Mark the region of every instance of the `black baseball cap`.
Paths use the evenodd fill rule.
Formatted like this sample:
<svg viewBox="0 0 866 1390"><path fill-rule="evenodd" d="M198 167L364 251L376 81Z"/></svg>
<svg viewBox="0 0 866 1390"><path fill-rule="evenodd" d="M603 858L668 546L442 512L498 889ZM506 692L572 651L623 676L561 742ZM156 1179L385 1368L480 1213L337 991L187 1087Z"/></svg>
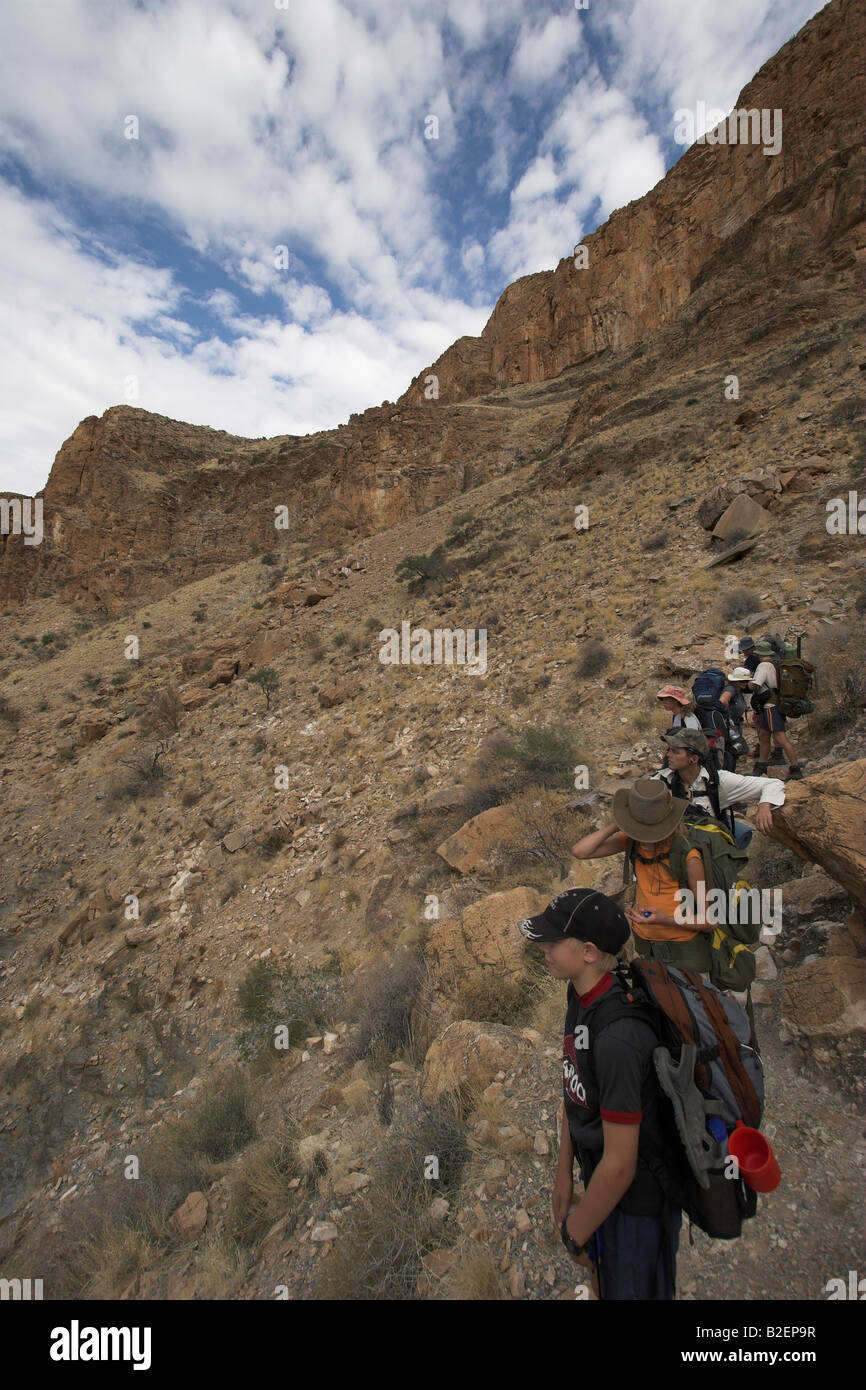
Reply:
<svg viewBox="0 0 866 1390"><path fill-rule="evenodd" d="M533 942L558 942L568 938L591 942L604 952L615 955L620 951L630 935L630 924L618 905L599 891L587 888L574 888L557 895L539 915L522 920L518 925L523 936Z"/></svg>

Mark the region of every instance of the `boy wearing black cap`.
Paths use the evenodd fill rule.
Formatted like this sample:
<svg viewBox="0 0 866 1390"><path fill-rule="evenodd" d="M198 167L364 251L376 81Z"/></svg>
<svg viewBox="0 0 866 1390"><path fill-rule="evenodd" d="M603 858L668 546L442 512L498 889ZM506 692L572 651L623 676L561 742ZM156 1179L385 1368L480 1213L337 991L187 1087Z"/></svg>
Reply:
<svg viewBox="0 0 866 1390"><path fill-rule="evenodd" d="M651 1058L659 1039L637 1004L630 1008L627 985L615 971L616 957L629 937L630 925L620 907L600 892L579 887L556 896L543 913L519 923L524 937L539 944L551 976L568 981L563 1057L564 1116L552 1206L554 1220L570 1253L590 1259L602 1300L674 1299L675 1256L682 1213L668 1204L655 1173L665 1160L659 1117L660 1095ZM574 1156L579 1159L585 1194L571 1211Z"/></svg>

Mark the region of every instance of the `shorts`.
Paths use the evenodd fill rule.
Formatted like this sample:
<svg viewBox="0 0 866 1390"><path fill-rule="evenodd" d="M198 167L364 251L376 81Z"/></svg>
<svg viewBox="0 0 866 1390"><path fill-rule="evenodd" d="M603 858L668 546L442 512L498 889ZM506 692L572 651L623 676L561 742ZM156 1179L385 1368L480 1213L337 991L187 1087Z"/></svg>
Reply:
<svg viewBox="0 0 866 1390"><path fill-rule="evenodd" d="M766 705L761 714L758 726L759 729L771 733L786 731L786 719L774 705Z"/></svg>
<svg viewBox="0 0 866 1390"><path fill-rule="evenodd" d="M588 1253L596 1265L601 1300L613 1301L673 1300L675 1296L675 1268L682 1214L679 1209L668 1211L667 1218L628 1215L616 1207L609 1215L592 1237Z"/></svg>

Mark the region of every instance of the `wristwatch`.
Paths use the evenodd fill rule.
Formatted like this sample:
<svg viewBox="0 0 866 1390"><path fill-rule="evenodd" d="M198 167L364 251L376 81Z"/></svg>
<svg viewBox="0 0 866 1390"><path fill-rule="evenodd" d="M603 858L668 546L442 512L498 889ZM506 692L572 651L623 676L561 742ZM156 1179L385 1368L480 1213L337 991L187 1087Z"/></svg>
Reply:
<svg viewBox="0 0 866 1390"><path fill-rule="evenodd" d="M567 1229L567 1217L561 1222L561 1235L564 1246L573 1256L580 1256L586 1252L591 1240L591 1236L583 1245L578 1245Z"/></svg>

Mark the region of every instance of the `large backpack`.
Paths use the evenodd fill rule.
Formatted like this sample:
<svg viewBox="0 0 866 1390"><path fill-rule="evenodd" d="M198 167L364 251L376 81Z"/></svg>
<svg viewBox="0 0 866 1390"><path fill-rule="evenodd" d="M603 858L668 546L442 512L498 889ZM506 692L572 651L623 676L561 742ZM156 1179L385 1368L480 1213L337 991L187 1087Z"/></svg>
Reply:
<svg viewBox="0 0 866 1390"><path fill-rule="evenodd" d="M712 889L719 889L725 896L721 905L716 897L707 904L721 919L716 926L710 942L710 975L714 985L723 990L747 991L756 976L754 949L759 942L761 927L760 894L756 894L757 903L744 876L748 858L747 851L738 846L730 829L699 806L689 804L672 842L668 859L671 874L683 888L688 884L686 862L689 851L697 848L701 854L708 898ZM623 869L623 882L627 887L631 884L638 842L629 838L626 844Z"/></svg>
<svg viewBox="0 0 866 1390"><path fill-rule="evenodd" d="M642 1156L657 1179L669 1205L683 1209L694 1223L713 1238L730 1239L740 1236L743 1219L755 1216L758 1198L739 1176L731 1176L727 1140L739 1120L753 1129L760 1126L764 1102L763 1070L754 1030L743 1008L692 971L663 966L661 962L637 959L616 969L625 990L599 1002L591 1015L590 1036L593 1053L600 1033L617 1019L638 1017L649 1023L660 1042L652 1056L662 1098L661 1113L664 1153L642 1148ZM718 1137L707 1126L711 1119Z"/></svg>
<svg viewBox="0 0 866 1390"><path fill-rule="evenodd" d="M727 682L726 674L718 668L709 668L696 677L692 686L692 694L695 706L695 710L718 766L723 766L725 746L730 736L727 711L719 699Z"/></svg>
<svg viewBox="0 0 866 1390"><path fill-rule="evenodd" d="M815 688L815 666L801 656L801 638L798 638L796 647L785 644L779 634L767 634L762 640L770 645L774 655L768 659L774 667L777 679L777 690L775 694L775 702L780 714L790 718L799 718L812 712L813 704L810 697Z"/></svg>

